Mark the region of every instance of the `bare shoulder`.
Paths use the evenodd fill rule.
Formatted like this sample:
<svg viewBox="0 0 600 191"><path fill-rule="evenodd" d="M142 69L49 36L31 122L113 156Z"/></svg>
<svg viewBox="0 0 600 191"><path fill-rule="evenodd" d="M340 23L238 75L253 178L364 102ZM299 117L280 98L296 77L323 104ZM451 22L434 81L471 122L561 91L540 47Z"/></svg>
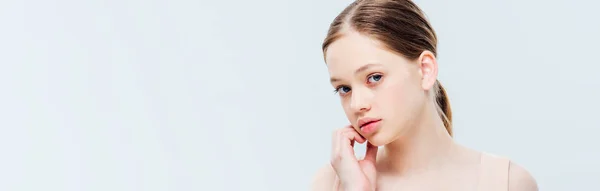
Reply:
<svg viewBox="0 0 600 191"><path fill-rule="evenodd" d="M509 172L509 191L539 191L538 186L536 181L532 175L523 167L511 161L510 163Z"/></svg>
<svg viewBox="0 0 600 191"><path fill-rule="evenodd" d="M334 188L336 180L336 174L334 170L331 166L331 165L327 164L322 167L318 170L313 178L313 181L311 186L311 190L314 191L330 191L334 190Z"/></svg>

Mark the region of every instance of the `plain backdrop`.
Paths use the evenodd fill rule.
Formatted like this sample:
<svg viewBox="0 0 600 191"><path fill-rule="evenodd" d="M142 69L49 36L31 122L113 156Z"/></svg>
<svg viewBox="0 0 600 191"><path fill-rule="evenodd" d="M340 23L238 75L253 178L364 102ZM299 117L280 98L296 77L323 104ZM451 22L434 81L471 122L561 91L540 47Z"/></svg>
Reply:
<svg viewBox="0 0 600 191"><path fill-rule="evenodd" d="M307 190L317 169L328 163L331 131L348 124L337 96L332 91L320 47L330 22L351 1L347 0L198 1L194 0L144 1L138 0L101 0L80 1L0 0L0 190L15 191L51 190L62 191L271 190ZM448 91L453 109L456 140L468 147L509 157L530 171L543 191L576 190L600 190L600 122L597 117L600 104L600 63L597 59L600 41L599 5L596 1L578 0L459 0L447 1L417 0L417 4L425 11L439 37L439 78ZM359 145L357 152L365 151Z"/></svg>

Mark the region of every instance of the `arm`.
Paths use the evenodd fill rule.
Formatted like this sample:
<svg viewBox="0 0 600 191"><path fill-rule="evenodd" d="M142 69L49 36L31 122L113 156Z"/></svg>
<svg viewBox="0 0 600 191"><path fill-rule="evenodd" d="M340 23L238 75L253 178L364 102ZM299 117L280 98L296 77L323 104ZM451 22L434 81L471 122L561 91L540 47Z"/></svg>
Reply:
<svg viewBox="0 0 600 191"><path fill-rule="evenodd" d="M528 171L522 167L512 162L510 163L509 172L509 183L508 188L509 186L509 191L539 191L536 181Z"/></svg>
<svg viewBox="0 0 600 191"><path fill-rule="evenodd" d="M332 165L325 165L318 170L313 180L311 188L312 191L331 191L335 190L335 183L337 182L336 178L336 174L334 170L331 166Z"/></svg>

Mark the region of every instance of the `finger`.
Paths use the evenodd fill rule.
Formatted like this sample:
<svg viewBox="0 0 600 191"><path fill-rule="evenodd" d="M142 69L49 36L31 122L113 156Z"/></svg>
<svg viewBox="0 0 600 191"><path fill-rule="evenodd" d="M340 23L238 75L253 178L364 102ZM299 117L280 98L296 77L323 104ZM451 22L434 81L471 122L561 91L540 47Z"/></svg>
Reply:
<svg viewBox="0 0 600 191"><path fill-rule="evenodd" d="M355 140L361 144L365 143L367 140L358 133L357 132L353 132L355 137L354 138Z"/></svg>
<svg viewBox="0 0 600 191"><path fill-rule="evenodd" d="M345 131L343 136L350 141L350 145L352 145L353 146L355 141L361 143L361 144L367 141L365 140L367 139L362 138L359 134L354 131Z"/></svg>
<svg viewBox="0 0 600 191"><path fill-rule="evenodd" d="M352 139L360 143L361 144L365 143L366 141L366 139L359 134L356 130L352 128L347 128L349 129L345 129L345 131L353 136Z"/></svg>
<svg viewBox="0 0 600 191"><path fill-rule="evenodd" d="M349 157L355 157L353 146L354 146L355 138L356 137L353 132L349 131L345 131L340 138L339 142L340 146L340 152L343 153L344 156Z"/></svg>
<svg viewBox="0 0 600 191"><path fill-rule="evenodd" d="M350 131L343 131L340 136L339 139L339 143L342 147L350 145L351 146L353 146L353 142L355 141L355 135Z"/></svg>
<svg viewBox="0 0 600 191"><path fill-rule="evenodd" d="M374 163L376 162L377 153L378 151L378 147L373 145L369 142L368 142L365 156L365 160L368 160Z"/></svg>
<svg viewBox="0 0 600 191"><path fill-rule="evenodd" d="M343 144L340 140L344 138L343 131L344 133L343 129L338 129L334 131L332 135L332 153L331 151L332 156L331 156L333 160L339 159L339 156L340 158L345 145L343 145Z"/></svg>
<svg viewBox="0 0 600 191"><path fill-rule="evenodd" d="M335 178L334 185L334 189L332 190L337 191L340 189L340 181L339 176L336 175Z"/></svg>
<svg viewBox="0 0 600 191"><path fill-rule="evenodd" d="M339 130L334 130L332 134L331 150L332 158L334 158L336 154L337 154L339 150L338 145Z"/></svg>
<svg viewBox="0 0 600 191"><path fill-rule="evenodd" d="M359 133L356 129L357 128L351 128L355 131L354 132L358 133L357 134L360 138L365 140L366 142L366 138ZM363 141L361 144L364 143Z"/></svg>

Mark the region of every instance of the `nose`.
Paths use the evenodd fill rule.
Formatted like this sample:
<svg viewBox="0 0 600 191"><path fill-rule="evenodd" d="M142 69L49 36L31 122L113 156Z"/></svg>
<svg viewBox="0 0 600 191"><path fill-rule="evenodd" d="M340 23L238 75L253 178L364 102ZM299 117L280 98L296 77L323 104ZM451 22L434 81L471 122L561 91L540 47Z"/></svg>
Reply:
<svg viewBox="0 0 600 191"><path fill-rule="evenodd" d="M350 106L353 111L357 113L365 112L370 110L371 108L371 101L373 96L371 92L363 90L361 91L356 91L356 89L354 89L351 96L351 101Z"/></svg>

